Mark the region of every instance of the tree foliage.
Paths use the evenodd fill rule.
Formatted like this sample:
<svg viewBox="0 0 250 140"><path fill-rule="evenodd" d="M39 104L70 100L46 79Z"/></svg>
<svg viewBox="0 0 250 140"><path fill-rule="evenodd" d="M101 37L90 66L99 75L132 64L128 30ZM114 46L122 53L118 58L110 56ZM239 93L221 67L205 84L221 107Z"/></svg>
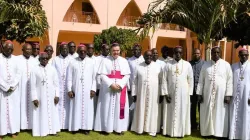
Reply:
<svg viewBox="0 0 250 140"><path fill-rule="evenodd" d="M250 15L246 14L243 14L237 18L236 22L231 22L223 31L223 35L229 39L229 40L233 40L238 42L235 46L236 48L240 46L249 45L250 45Z"/></svg>
<svg viewBox="0 0 250 140"><path fill-rule="evenodd" d="M24 42L27 38L36 37L42 37L48 28L48 24L46 15L44 10L42 10L42 5L40 4L41 0L0 0L0 36L7 39L11 40L15 40L19 42L20 43Z"/></svg>
<svg viewBox="0 0 250 140"><path fill-rule="evenodd" d="M223 29L230 23L236 20L237 17L249 11L250 6L249 4L249 0L157 0L152 2L147 12L138 20L138 24L140 24L138 31L141 31L141 37L144 37L148 35L151 29L155 30L158 26L159 23L171 23L175 24L180 25L196 33L198 39L201 44L204 43L207 47L211 42L211 40L216 39L223 37Z"/></svg>
<svg viewBox="0 0 250 140"><path fill-rule="evenodd" d="M119 43L122 51L125 52L129 51L133 45L134 43L138 42L138 40L137 33L134 31L130 29L126 29L118 28L114 26L115 27L109 27L111 28L102 31L102 33L94 36L94 40L95 50L96 52L100 52L101 48L100 48L102 44L105 44L110 45L113 43Z"/></svg>

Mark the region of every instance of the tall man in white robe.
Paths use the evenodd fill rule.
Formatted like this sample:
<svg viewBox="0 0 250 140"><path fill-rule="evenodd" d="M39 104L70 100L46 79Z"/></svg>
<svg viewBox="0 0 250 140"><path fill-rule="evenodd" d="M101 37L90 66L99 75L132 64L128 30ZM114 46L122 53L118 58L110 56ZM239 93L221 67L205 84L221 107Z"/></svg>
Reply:
<svg viewBox="0 0 250 140"><path fill-rule="evenodd" d="M169 47L165 45L161 48L161 51L162 57L161 57L158 59L167 63L169 61L173 59L174 58L169 57L168 54L169 50L168 52L169 48Z"/></svg>
<svg viewBox="0 0 250 140"><path fill-rule="evenodd" d="M141 53L141 46L138 44L134 44L133 49L132 47L133 56L128 59L128 63L130 68L131 74L129 81L129 85L130 83L128 90L129 106L131 106L133 102L133 99L131 93L131 89L130 89L132 85L133 78L133 74L135 70L136 66L144 62L144 59ZM131 126L133 118L134 110L130 110L129 115L130 119L129 120L129 127Z"/></svg>
<svg viewBox="0 0 250 140"><path fill-rule="evenodd" d="M99 69L99 68L103 60L108 56L110 51L110 47L106 44L102 44L101 49L101 55L96 57L96 65L98 71ZM96 96L100 95L99 94L101 80L100 82L100 75L97 75L97 89Z"/></svg>
<svg viewBox="0 0 250 140"><path fill-rule="evenodd" d="M230 128L229 139L234 139L249 140L250 138L250 89L249 85L250 79L249 80L250 74L250 65L248 60L249 56L249 53L247 49L243 48L239 50L239 54L240 62L236 63L232 65L233 77L233 86L234 84L233 91L233 97L231 101L230 110Z"/></svg>
<svg viewBox="0 0 250 140"><path fill-rule="evenodd" d="M17 62L18 61L16 57L12 55L13 51L13 44L11 41L7 40L8 41L5 41L2 47L2 54L0 54L0 107L0 140L6 135L11 133L12 137L16 137L15 133L20 132L20 96L18 92L18 87L20 79L21 74L20 73L19 66Z"/></svg>
<svg viewBox="0 0 250 140"><path fill-rule="evenodd" d="M96 57L96 67L97 69L96 68L97 72L103 60L109 55L110 51L110 47L106 44L102 44L101 49L101 55ZM99 95L101 80L100 76L101 78L101 76L97 74L96 79L97 90L96 91L96 96L94 98L94 117L96 113L97 104Z"/></svg>
<svg viewBox="0 0 250 140"><path fill-rule="evenodd" d="M89 134L89 131L93 129L94 119L94 102L93 97L95 96L96 86L96 74L95 61L92 59L86 56L87 50L86 46L82 45L80 45L77 50L79 57L72 60L70 64L69 65L67 75L67 81L68 79L67 86L68 94L71 99L70 100L69 124L69 131L74 131L83 130L83 133L87 135Z"/></svg>
<svg viewBox="0 0 250 140"><path fill-rule="evenodd" d="M32 52L32 47L30 44L26 43L27 44L24 44L22 48L23 54L23 55L18 56L18 63L20 68L21 74L21 78L19 84L19 93L21 97L20 100L21 98L21 129L24 130L28 129L32 129L32 114L33 106L31 98L31 90L30 75L33 68L37 65L37 62L34 57L33 59L31 56Z"/></svg>
<svg viewBox="0 0 250 140"><path fill-rule="evenodd" d="M94 45L92 44L88 44L87 47L87 57L89 57L89 58L94 60L95 61L96 60L96 56L94 56Z"/></svg>
<svg viewBox="0 0 250 140"><path fill-rule="evenodd" d="M40 45L39 43L33 43L32 46L32 56L30 57L32 57L36 60L37 64L40 64L39 59Z"/></svg>
<svg viewBox="0 0 250 140"><path fill-rule="evenodd" d="M193 91L193 72L190 63L182 59L182 47L178 46L173 49L175 50L174 51L175 59L169 61L164 69L163 74L162 85L163 89L162 94L165 98L167 102L168 103L163 105L168 107L167 108L167 112L162 112L164 113L163 126L163 135L168 135L172 137L183 137L186 135L190 135L191 133L190 116L190 95L192 95Z"/></svg>
<svg viewBox="0 0 250 140"><path fill-rule="evenodd" d="M212 60L205 62L202 67L200 74L199 81L197 88L198 102L200 103L200 130L202 136L207 136L226 137L228 136L229 128L229 102L232 95L232 87L233 89L232 82L233 82L232 75L232 71L229 63L221 59L220 60L221 50L219 47L214 47L211 51Z"/></svg>
<svg viewBox="0 0 250 140"><path fill-rule="evenodd" d="M68 43L69 50L69 54L68 54L72 59L73 57L73 59L78 57L78 53L76 51L76 46L74 42L72 41Z"/></svg>
<svg viewBox="0 0 250 140"><path fill-rule="evenodd" d="M58 113L58 107L57 105L59 101L59 85L58 76L56 70L53 66L48 64L49 57L47 53L43 52L39 54L39 57L40 65L36 66L31 73L31 98L33 102L34 106L33 107L33 120L32 135L35 136L46 136L49 134L55 135L56 133L60 131L60 125Z"/></svg>
<svg viewBox="0 0 250 140"><path fill-rule="evenodd" d="M131 130L137 132L135 133L141 134L144 132L146 132L150 134L148 135L155 136L158 128L158 110L160 93L158 90L161 88L160 81L162 78L162 70L160 66L154 62L152 60L152 52L149 50L144 53L144 56L145 62L141 63L140 64L136 66L133 77L132 86L132 95L136 104L135 112L134 113L134 117Z"/></svg>
<svg viewBox="0 0 250 140"><path fill-rule="evenodd" d="M111 47L111 51L112 55L104 59L98 71L101 76L101 84L100 91L97 108L94 131L102 131L106 134L114 131L119 134L122 135L124 131L127 131L128 127L129 115L129 111L127 91L126 89L130 75L130 71L128 63L126 59L119 56L120 54L120 48L118 43L114 43Z"/></svg>
<svg viewBox="0 0 250 140"><path fill-rule="evenodd" d="M159 101L160 105L159 103L158 120L158 125L157 129L158 128L157 132L161 132L160 131L163 127L162 128L163 122L163 112L167 112L167 107L165 106L163 106L164 97L162 96L161 95ZM163 70L166 65L166 62L159 59L159 55L157 50L158 49L154 48L150 51L152 51L152 61L153 61L160 66L161 69ZM159 89L158 92L161 92L161 89ZM160 93L159 93L160 95L162 94ZM159 84L161 85L162 83ZM160 86L158 87L161 88Z"/></svg>
<svg viewBox="0 0 250 140"><path fill-rule="evenodd" d="M66 81L67 73L67 69L69 64L72 59L69 55L68 57L68 46L66 42L62 42L60 45L60 55L55 57L52 62L52 67L53 65L56 69L58 75L60 91L59 97L60 99L58 107L59 118L60 124L60 129L68 129L69 125L69 105L70 101L67 93L67 79Z"/></svg>
<svg viewBox="0 0 250 140"><path fill-rule="evenodd" d="M161 65L162 70L166 65L166 62L159 59L159 55L157 50L158 49L154 48L150 51L152 51L152 56L153 54L152 59L152 60L158 64L160 67Z"/></svg>

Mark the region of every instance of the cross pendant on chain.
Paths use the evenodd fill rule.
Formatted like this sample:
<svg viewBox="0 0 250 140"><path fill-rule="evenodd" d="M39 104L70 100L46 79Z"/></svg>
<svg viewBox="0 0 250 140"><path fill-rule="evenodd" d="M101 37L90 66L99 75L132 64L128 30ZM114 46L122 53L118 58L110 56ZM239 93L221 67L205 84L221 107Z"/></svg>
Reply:
<svg viewBox="0 0 250 140"><path fill-rule="evenodd" d="M179 74L179 70L180 69L176 68L175 74Z"/></svg>
<svg viewBox="0 0 250 140"><path fill-rule="evenodd" d="M244 77L242 75L240 78L242 82L244 78Z"/></svg>
<svg viewBox="0 0 250 140"><path fill-rule="evenodd" d="M80 78L81 82L82 84L84 79L83 78L83 77Z"/></svg>
<svg viewBox="0 0 250 140"><path fill-rule="evenodd" d="M46 81L43 79L42 82L43 86L44 85Z"/></svg>

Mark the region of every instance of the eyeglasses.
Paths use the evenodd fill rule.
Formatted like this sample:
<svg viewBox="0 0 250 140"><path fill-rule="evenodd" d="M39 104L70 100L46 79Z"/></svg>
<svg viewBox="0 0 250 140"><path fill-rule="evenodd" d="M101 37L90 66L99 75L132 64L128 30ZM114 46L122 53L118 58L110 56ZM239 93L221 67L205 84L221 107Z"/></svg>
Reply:
<svg viewBox="0 0 250 140"><path fill-rule="evenodd" d="M34 50L40 50L40 48L31 48Z"/></svg>

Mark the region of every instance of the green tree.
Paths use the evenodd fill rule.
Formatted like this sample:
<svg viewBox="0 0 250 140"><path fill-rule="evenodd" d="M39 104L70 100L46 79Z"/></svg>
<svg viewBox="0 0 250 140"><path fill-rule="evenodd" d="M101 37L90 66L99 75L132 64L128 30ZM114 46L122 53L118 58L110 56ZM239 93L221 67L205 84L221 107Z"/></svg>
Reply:
<svg viewBox="0 0 250 140"><path fill-rule="evenodd" d="M138 39L137 34L134 30L128 29L124 29L118 28L114 26L115 27L110 27L109 29L103 30L101 34L95 35L94 38L95 51L99 53L101 49L101 45L104 44L110 45L113 43L119 43L121 48L121 51L126 53L127 52L129 51L134 44L134 43L138 42Z"/></svg>
<svg viewBox="0 0 250 140"><path fill-rule="evenodd" d="M235 47L238 48L239 46L250 45L250 15L247 14L247 13L237 17L237 18L236 22L231 22L223 31L223 35L229 39L229 40L233 40L239 42L235 44Z"/></svg>
<svg viewBox="0 0 250 140"><path fill-rule="evenodd" d="M24 42L27 38L38 37L42 37L48 28L48 24L46 15L44 10L42 10L41 0L0 0L0 34L1 38L5 38L11 40L15 40L19 42L20 43Z"/></svg>
<svg viewBox="0 0 250 140"><path fill-rule="evenodd" d="M192 31L197 34L197 37L200 44L204 43L206 48L206 60L210 59L210 52L213 42L217 39L221 38L223 35L223 30L227 25L233 21L239 16L249 11L249 0L157 0L153 2L149 7L148 12L143 15L138 21L138 24L140 24L138 31L141 31L141 37L144 37L148 35L150 30L153 29L153 31L156 29L159 23L171 23L179 25L184 27Z"/></svg>

